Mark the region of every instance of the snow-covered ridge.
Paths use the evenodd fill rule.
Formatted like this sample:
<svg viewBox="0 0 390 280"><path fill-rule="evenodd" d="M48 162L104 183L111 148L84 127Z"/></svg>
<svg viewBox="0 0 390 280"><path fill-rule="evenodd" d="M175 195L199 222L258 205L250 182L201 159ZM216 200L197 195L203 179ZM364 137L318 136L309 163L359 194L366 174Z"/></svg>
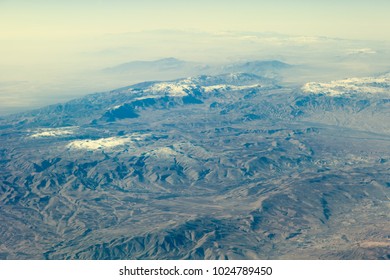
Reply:
<svg viewBox="0 0 390 280"><path fill-rule="evenodd" d="M259 84L250 85L246 86L239 86L224 84L219 84L221 85L205 86L201 88L206 92L219 91L226 91L230 90L231 91L235 91L247 89L250 89L259 88L263 86Z"/></svg>
<svg viewBox="0 0 390 280"><path fill-rule="evenodd" d="M33 138L52 137L58 137L63 136L70 135L74 134L74 130L78 127L62 127L58 128L42 128L35 131L28 137Z"/></svg>
<svg viewBox="0 0 390 280"><path fill-rule="evenodd" d="M143 92L150 93L162 93L167 96L173 96L178 97L183 96L187 96L189 92L197 87L196 85L192 83L178 82L174 82L170 83L168 82L164 82L162 83L158 83L152 86Z"/></svg>
<svg viewBox="0 0 390 280"><path fill-rule="evenodd" d="M66 147L72 149L85 150L111 149L118 146L129 145L133 144L138 141L144 140L150 134L141 134L135 133L129 136L117 137L112 137L102 138L94 140L93 139L77 140L70 142Z"/></svg>
<svg viewBox="0 0 390 280"><path fill-rule="evenodd" d="M157 148L152 150L146 153L148 154L148 155L159 158L162 157L169 157L174 156L179 154L170 147L159 147Z"/></svg>
<svg viewBox="0 0 390 280"><path fill-rule="evenodd" d="M219 76L208 76L190 77L177 81L158 82L148 87L140 92L136 92L135 100L140 100L148 98L152 98L165 96L178 97L183 97L188 95L195 91L209 93L213 91L234 91L246 89L260 88L262 86L257 79L261 78L253 75L238 73L232 73ZM244 81L244 85L240 85L240 81Z"/></svg>
<svg viewBox="0 0 390 280"><path fill-rule="evenodd" d="M208 86L199 86L192 82L190 78L176 83L171 83L167 82L155 84L144 92L148 93L152 92L157 93L163 93L167 96L174 96L178 97L181 96L185 96L192 91L196 89L200 91L209 92L217 90L227 91L228 90L239 90L257 88L261 88L259 87L263 86L257 83L252 85L245 85L241 86L228 84L220 84Z"/></svg>
<svg viewBox="0 0 390 280"><path fill-rule="evenodd" d="M103 138L95 140L88 139L86 140L79 140L73 141L67 145L67 147L72 149L93 150L102 149L113 148L117 146L121 146L127 144L129 144L133 141L129 138L121 137L111 137L107 138Z"/></svg>
<svg viewBox="0 0 390 280"><path fill-rule="evenodd" d="M342 80L332 81L328 83L321 83L313 82L307 83L302 87L302 91L306 93L325 94L331 96L338 96L346 94L355 94L359 93L366 94L390 94L390 73L376 77L372 77L352 78Z"/></svg>

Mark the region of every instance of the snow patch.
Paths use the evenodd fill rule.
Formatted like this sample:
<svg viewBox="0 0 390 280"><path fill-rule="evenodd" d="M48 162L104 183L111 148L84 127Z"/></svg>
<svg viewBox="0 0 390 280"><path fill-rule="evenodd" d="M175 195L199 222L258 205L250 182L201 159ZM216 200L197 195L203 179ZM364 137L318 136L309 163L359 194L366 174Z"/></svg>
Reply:
<svg viewBox="0 0 390 280"><path fill-rule="evenodd" d="M112 137L108 137L110 138L105 138L94 140L89 139L85 140L77 140L72 142L67 145L68 148L77 149L94 150L110 148L114 148L115 147L124 145L132 142L130 139L126 138Z"/></svg>
<svg viewBox="0 0 390 280"><path fill-rule="evenodd" d="M203 87L204 91L208 93L208 92L217 91L235 91L247 89L261 88L262 86L259 84L250 85L246 86L238 86L225 84L221 84L219 85L207 86Z"/></svg>
<svg viewBox="0 0 390 280"><path fill-rule="evenodd" d="M149 154L156 157L165 157L163 156L167 157L174 156L178 154L176 151L169 147L161 147L154 149L147 154Z"/></svg>
<svg viewBox="0 0 390 280"><path fill-rule="evenodd" d="M338 96L346 94L355 94L359 93L368 94L390 94L390 74L386 74L378 77L374 77L352 78L342 80L332 81L328 83L323 83L311 82L307 83L302 87L302 91L308 93L321 94L325 94L331 96Z"/></svg>
<svg viewBox="0 0 390 280"><path fill-rule="evenodd" d="M190 91L196 88L196 84L190 84L182 83L178 82L180 83L159 83L152 86L146 91L149 92L153 92L162 93L166 96L180 97L181 96L187 96Z"/></svg>
<svg viewBox="0 0 390 280"><path fill-rule="evenodd" d="M119 146L130 145L135 143L135 142L144 140L148 134L131 134L133 135L122 137L112 137L102 138L94 140L90 139L81 140L77 140L70 142L67 146L68 148L73 149L89 150L112 149Z"/></svg>
<svg viewBox="0 0 390 280"><path fill-rule="evenodd" d="M32 134L28 137L33 138L52 137L58 137L66 135L70 135L74 134L74 129L75 131L76 127L65 127L61 128L42 128L37 130Z"/></svg>

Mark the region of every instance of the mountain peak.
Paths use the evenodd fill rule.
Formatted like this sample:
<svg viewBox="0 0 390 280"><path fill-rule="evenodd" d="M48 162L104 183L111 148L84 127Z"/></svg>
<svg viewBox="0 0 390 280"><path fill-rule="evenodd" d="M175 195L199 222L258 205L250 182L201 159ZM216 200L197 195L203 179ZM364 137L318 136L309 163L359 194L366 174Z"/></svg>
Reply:
<svg viewBox="0 0 390 280"><path fill-rule="evenodd" d="M166 57L168 58L164 58L160 59L154 61L157 62L163 62L176 63L180 62L181 63L185 61L178 59L174 57Z"/></svg>
<svg viewBox="0 0 390 280"><path fill-rule="evenodd" d="M167 57L169 58L164 58L156 60L148 60L132 61L124 63L111 67L103 69L104 72L114 73L133 72L145 71L158 70L164 70L174 68L179 68L185 65L187 62L178 59L173 57Z"/></svg>

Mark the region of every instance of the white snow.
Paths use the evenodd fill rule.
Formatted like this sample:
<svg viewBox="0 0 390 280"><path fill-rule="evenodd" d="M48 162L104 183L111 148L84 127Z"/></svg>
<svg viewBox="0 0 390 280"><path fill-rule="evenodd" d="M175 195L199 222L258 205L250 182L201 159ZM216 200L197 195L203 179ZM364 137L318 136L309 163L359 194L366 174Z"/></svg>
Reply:
<svg viewBox="0 0 390 280"><path fill-rule="evenodd" d="M354 94L358 93L369 94L379 94L381 93L390 95L390 75L386 74L378 77L372 77L352 78L341 80L332 81L327 83L323 83L313 82L307 83L302 87L302 91L308 93L321 94L325 94L331 96L338 96L346 94Z"/></svg>
<svg viewBox="0 0 390 280"><path fill-rule="evenodd" d="M228 84L220 84L209 86L199 86L199 78L195 77L190 77L179 81L163 82L156 83L139 93L139 95L134 97L134 100L142 100L150 98L158 98L166 96L175 97L183 97L188 95L195 90L202 92L223 91L230 91L257 88L263 87L259 83L250 85L239 86ZM233 73L229 75L229 79L236 80L240 80L240 74L235 74Z"/></svg>
<svg viewBox="0 0 390 280"><path fill-rule="evenodd" d="M232 91L248 89L259 88L262 86L259 84L250 85L244 86L238 86L225 84L221 84L219 85L207 86L201 88L203 88L205 92L211 92L216 90L219 91L228 91L228 90Z"/></svg>
<svg viewBox="0 0 390 280"><path fill-rule="evenodd" d="M122 104L114 106L113 107L108 109L109 110L115 110L121 107L122 106L124 105Z"/></svg>
<svg viewBox="0 0 390 280"><path fill-rule="evenodd" d="M135 133L129 136L117 137L110 137L93 140L92 139L78 140L73 141L68 144L67 147L73 149L93 150L104 149L111 149L120 146L129 145L133 144L137 141L143 140L150 134L141 134Z"/></svg>
<svg viewBox="0 0 390 280"><path fill-rule="evenodd" d="M112 148L114 147L123 145L131 142L131 140L127 138L111 137L107 138L105 138L94 140L89 139L85 140L79 140L73 141L67 145L68 148L79 149L94 150L108 148Z"/></svg>
<svg viewBox="0 0 390 280"><path fill-rule="evenodd" d="M63 127L61 128L43 128L36 130L32 135L31 133L30 138L53 137L57 137L66 135L70 135L74 134L74 129L75 131L76 127Z"/></svg>
<svg viewBox="0 0 390 280"><path fill-rule="evenodd" d="M189 91L193 90L196 87L195 84L182 82L172 83L165 82L163 83L159 83L152 86L147 90L148 93L148 91L156 93L162 93L166 96L175 96L173 97L187 96Z"/></svg>
<svg viewBox="0 0 390 280"><path fill-rule="evenodd" d="M155 95L145 95L147 96L142 96L134 98L134 100L142 100L151 98L155 98L157 96Z"/></svg>

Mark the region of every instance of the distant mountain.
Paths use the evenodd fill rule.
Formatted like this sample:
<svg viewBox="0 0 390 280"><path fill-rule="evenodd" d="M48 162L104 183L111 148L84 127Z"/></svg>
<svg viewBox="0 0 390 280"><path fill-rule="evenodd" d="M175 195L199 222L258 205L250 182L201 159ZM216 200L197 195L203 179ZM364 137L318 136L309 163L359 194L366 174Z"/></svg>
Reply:
<svg viewBox="0 0 390 280"><path fill-rule="evenodd" d="M149 78L156 77L161 77L165 79L182 78L183 76L210 75L217 75L229 73L248 73L262 76L270 78L275 78L280 76L279 74L284 70L292 68L293 66L276 60L270 61L251 61L229 64L219 65L221 64L210 65L194 62L190 62L173 58L164 58L159 60L149 61L134 61L103 69L103 73L108 74L113 76L124 75L128 76Z"/></svg>
<svg viewBox="0 0 390 280"><path fill-rule="evenodd" d="M347 79L324 83L313 82L297 87L286 87L273 79L250 73L226 73L218 75L197 75L187 78L164 81L150 81L106 92L89 95L79 99L0 119L0 259L389 259L390 239L389 213L390 181L390 108L389 75ZM276 68L285 66L274 63Z"/></svg>
<svg viewBox="0 0 390 280"><path fill-rule="evenodd" d="M239 63L230 64L222 67L221 71L229 73L236 72L240 72L251 73L259 75L266 76L274 75L282 70L291 68L294 66L275 60L270 61L251 61Z"/></svg>
<svg viewBox="0 0 390 280"><path fill-rule="evenodd" d="M181 60L176 58L171 57L169 58L163 58L158 60L148 61L132 61L118 65L103 69L99 73L104 79L108 79L112 81L117 81L118 84L124 84L130 79L134 81L156 80L169 80L202 74L208 74L212 68L209 65L200 63Z"/></svg>
<svg viewBox="0 0 390 280"><path fill-rule="evenodd" d="M157 60L151 61L134 61L126 63L121 64L110 68L103 69L104 72L111 73L123 73L137 71L166 71L179 70L185 67L190 65L190 63L172 57L170 58L165 58Z"/></svg>

